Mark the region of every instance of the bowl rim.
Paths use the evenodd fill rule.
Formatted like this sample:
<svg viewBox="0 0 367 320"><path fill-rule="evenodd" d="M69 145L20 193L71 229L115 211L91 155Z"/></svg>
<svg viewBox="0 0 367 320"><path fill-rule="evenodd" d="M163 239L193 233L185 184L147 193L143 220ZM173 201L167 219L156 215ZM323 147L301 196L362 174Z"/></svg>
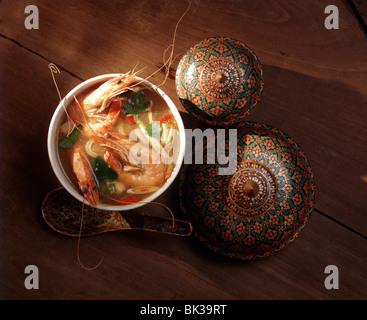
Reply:
<svg viewBox="0 0 367 320"><path fill-rule="evenodd" d="M98 83L123 74L124 73L112 73L95 76L84 81L72 89L59 103L51 119L48 131L47 144L49 159L53 170L57 178L61 184L73 197L86 204L90 205L88 201L82 197L77 187L70 181L61 165L57 143L57 134L60 122L64 114L64 106L68 106L71 101L80 93L90 87ZM164 91L152 83L142 78L136 77L136 81L141 81L142 83L156 92L164 99L171 111L178 125L179 130L180 142L179 153L177 157L174 169L170 176L161 188L147 197L143 202L139 202L127 205L115 205L100 203L92 207L104 210L117 211L123 211L135 209L150 203L164 193L170 186L179 174L181 167L183 163L186 146L186 138L184 125L179 111L174 103Z"/></svg>

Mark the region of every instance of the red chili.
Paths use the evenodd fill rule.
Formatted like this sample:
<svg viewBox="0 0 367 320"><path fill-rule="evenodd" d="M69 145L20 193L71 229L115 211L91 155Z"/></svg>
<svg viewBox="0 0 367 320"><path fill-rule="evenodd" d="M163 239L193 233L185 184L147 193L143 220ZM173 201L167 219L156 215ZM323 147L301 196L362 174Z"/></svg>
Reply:
<svg viewBox="0 0 367 320"><path fill-rule="evenodd" d="M173 114L169 114L164 116L159 120L160 125L161 123L162 125L162 123L167 121L173 117Z"/></svg>
<svg viewBox="0 0 367 320"><path fill-rule="evenodd" d="M130 198L125 198L120 201L120 204L124 205L125 204L135 203L141 201L141 199L140 198L136 198L132 197Z"/></svg>
<svg viewBox="0 0 367 320"><path fill-rule="evenodd" d="M135 125L136 125L136 121L135 121L134 117L130 116L126 116L127 120L131 123Z"/></svg>

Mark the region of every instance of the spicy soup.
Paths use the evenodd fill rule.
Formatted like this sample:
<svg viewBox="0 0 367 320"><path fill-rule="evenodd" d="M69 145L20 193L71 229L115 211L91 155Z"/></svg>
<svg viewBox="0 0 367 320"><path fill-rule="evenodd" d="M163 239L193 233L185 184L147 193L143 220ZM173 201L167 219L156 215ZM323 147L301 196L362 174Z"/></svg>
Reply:
<svg viewBox="0 0 367 320"><path fill-rule="evenodd" d="M176 163L179 151L180 141L178 124L165 100L153 89L136 81L103 105L106 100L97 98L100 91L103 97L102 83L87 90L74 98L73 102L66 106L65 115L61 121L58 133L58 149L60 161L64 171L69 180L80 192L87 201L92 205L99 203L114 205L126 205L142 201L160 189L171 175ZM93 94L97 99L86 99Z"/></svg>

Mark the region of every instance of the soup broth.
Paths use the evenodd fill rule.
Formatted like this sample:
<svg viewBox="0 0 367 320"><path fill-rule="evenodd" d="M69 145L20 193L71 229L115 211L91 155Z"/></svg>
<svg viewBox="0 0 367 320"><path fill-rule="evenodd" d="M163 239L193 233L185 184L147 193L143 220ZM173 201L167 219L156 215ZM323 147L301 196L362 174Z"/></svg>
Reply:
<svg viewBox="0 0 367 320"><path fill-rule="evenodd" d="M75 101L66 106L65 115L60 124L58 136L58 144L59 158L66 176L92 206L101 203L116 205L123 205L141 201L160 189L170 177L176 162L180 143L177 123L169 107L165 101L154 89L144 86L140 83L135 82L105 104L98 102L87 104L90 96L100 90L102 83L75 97Z"/></svg>

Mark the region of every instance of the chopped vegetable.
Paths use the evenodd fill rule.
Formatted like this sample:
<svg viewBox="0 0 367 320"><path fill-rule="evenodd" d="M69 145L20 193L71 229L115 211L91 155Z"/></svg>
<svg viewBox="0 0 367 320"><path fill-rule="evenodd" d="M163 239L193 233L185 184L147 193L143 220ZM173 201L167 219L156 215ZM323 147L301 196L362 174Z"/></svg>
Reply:
<svg viewBox="0 0 367 320"><path fill-rule="evenodd" d="M89 156L90 156L93 158L97 157L100 154L104 153L103 145L102 147L97 141L92 138L88 140L85 146L85 150Z"/></svg>
<svg viewBox="0 0 367 320"><path fill-rule="evenodd" d="M160 118L159 123L162 124L162 123L167 121L171 119L173 116L173 114L168 114Z"/></svg>
<svg viewBox="0 0 367 320"><path fill-rule="evenodd" d="M135 125L136 125L136 122L133 116L126 116L127 120L131 123Z"/></svg>
<svg viewBox="0 0 367 320"><path fill-rule="evenodd" d="M167 158L167 154L165 150L163 148L158 139L155 139L155 136L149 136L144 125L138 118L136 122L140 130L138 131L136 131L139 138L140 139L144 142L150 144L155 151L160 152L161 155L165 158Z"/></svg>
<svg viewBox="0 0 367 320"><path fill-rule="evenodd" d="M148 127L146 129L147 134L152 137L159 137L161 133L162 129L159 123L159 122L154 121L154 122L148 124Z"/></svg>
<svg viewBox="0 0 367 320"><path fill-rule="evenodd" d="M147 142L151 145L154 150L160 151L163 157L166 157L166 153L162 147L158 139L154 139L155 135L155 129L151 128L152 129L147 129L143 123L138 119L138 114L142 112L146 112L149 106L149 102L145 100L145 95L141 92L139 92L133 95L132 95L129 101L124 103L124 109L123 113L128 117L132 117L135 121L136 125L140 128L141 131L139 135L140 139Z"/></svg>
<svg viewBox="0 0 367 320"><path fill-rule="evenodd" d="M76 142L79 138L83 127L82 125L78 125L72 132L59 143L59 146L65 148L69 148L73 147Z"/></svg>
<svg viewBox="0 0 367 320"><path fill-rule="evenodd" d="M119 181L116 181L114 184L116 194L120 194L124 192L126 189L126 188L125 184Z"/></svg>
<svg viewBox="0 0 367 320"><path fill-rule="evenodd" d="M127 190L126 192L129 194L145 194L154 192L160 189L156 186L137 186L139 187L134 187Z"/></svg>
<svg viewBox="0 0 367 320"><path fill-rule="evenodd" d="M117 172L110 167L104 159L100 156L99 156L94 159L94 161L95 173L99 179L105 179L113 181L117 180Z"/></svg>
<svg viewBox="0 0 367 320"><path fill-rule="evenodd" d="M120 204L128 204L135 203L141 201L141 199L140 198L136 198L130 197L132 198L125 198L120 201Z"/></svg>
<svg viewBox="0 0 367 320"><path fill-rule="evenodd" d="M115 193L115 186L113 181L108 180L104 180L100 183L99 190L103 195L111 195Z"/></svg>
<svg viewBox="0 0 367 320"><path fill-rule="evenodd" d="M173 128L169 128L167 124L168 123L164 123L160 126L162 126L161 143L164 146L171 142L173 140L174 130Z"/></svg>
<svg viewBox="0 0 367 320"><path fill-rule="evenodd" d="M162 123L161 128L162 126L161 142L164 145L168 137L168 133L169 131L167 123Z"/></svg>

